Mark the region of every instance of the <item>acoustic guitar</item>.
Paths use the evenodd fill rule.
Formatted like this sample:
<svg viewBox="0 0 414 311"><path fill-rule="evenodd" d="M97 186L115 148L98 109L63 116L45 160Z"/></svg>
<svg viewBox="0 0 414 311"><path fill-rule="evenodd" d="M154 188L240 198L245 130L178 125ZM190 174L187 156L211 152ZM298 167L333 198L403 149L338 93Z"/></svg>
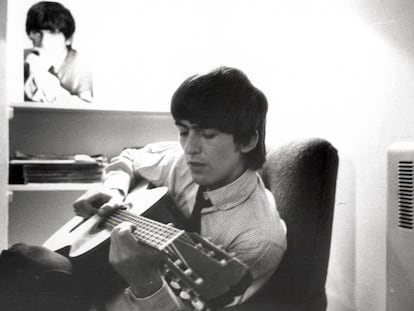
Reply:
<svg viewBox="0 0 414 311"><path fill-rule="evenodd" d="M125 204L129 208L116 210L103 221L99 216L95 215L87 219L76 216L69 221L45 242L44 246L70 258L76 273L94 297L98 299L105 299L127 286L111 267L108 261L110 230L115 226L125 221L135 224L137 228L133 234L137 240L154 248L165 254L161 269L164 278L176 295L195 310L210 310L231 302L234 297L243 293L251 283L251 276L247 266L239 260L232 254L228 254L221 246L217 245L195 233L188 233L170 224L165 224L155 219L166 221L171 219L170 201L165 187L149 188L145 184L141 184L126 198Z"/></svg>

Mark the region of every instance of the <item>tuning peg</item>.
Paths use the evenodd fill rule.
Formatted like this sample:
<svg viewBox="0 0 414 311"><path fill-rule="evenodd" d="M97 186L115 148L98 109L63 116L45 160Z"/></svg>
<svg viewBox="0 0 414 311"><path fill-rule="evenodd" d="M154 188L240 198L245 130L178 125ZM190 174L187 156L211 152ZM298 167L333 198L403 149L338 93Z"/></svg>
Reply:
<svg viewBox="0 0 414 311"><path fill-rule="evenodd" d="M236 256L236 252L231 252L227 254L231 257L235 257Z"/></svg>
<svg viewBox="0 0 414 311"><path fill-rule="evenodd" d="M212 257L216 256L215 255L215 252L211 250L207 252L207 256Z"/></svg>
<svg viewBox="0 0 414 311"><path fill-rule="evenodd" d="M185 300L189 300L191 299L191 295L189 290L188 289L185 289L181 290L181 291L179 295L181 299Z"/></svg>
<svg viewBox="0 0 414 311"><path fill-rule="evenodd" d="M172 223L169 223L165 225L172 227L174 227L176 226Z"/></svg>
<svg viewBox="0 0 414 311"><path fill-rule="evenodd" d="M224 259L221 259L219 262L221 266L225 266L227 263L228 262Z"/></svg>
<svg viewBox="0 0 414 311"><path fill-rule="evenodd" d="M190 276L191 276L191 275L193 272L194 271L190 268L189 268L185 270L184 273L185 275Z"/></svg>
<svg viewBox="0 0 414 311"><path fill-rule="evenodd" d="M174 261L174 265L178 267L181 266L182 262L181 259L178 259Z"/></svg>
<svg viewBox="0 0 414 311"><path fill-rule="evenodd" d="M193 298L195 299L192 299L191 303L194 308L196 309L194 310L198 310L200 311L204 309L205 305L205 303L198 298Z"/></svg>
<svg viewBox="0 0 414 311"><path fill-rule="evenodd" d="M171 287L175 289L181 289L180 279L176 278L173 278L170 282Z"/></svg>

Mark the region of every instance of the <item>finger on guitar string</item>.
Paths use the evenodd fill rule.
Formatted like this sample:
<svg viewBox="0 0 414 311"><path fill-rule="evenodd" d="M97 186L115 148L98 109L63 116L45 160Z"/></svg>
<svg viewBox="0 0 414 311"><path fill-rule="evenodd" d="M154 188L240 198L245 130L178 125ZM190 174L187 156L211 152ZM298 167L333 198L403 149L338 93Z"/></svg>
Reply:
<svg viewBox="0 0 414 311"><path fill-rule="evenodd" d="M148 256L152 256L155 251L146 245L141 243L135 238L134 233L137 229L135 225L129 222L123 222L118 225L114 227L111 233L111 241L109 255L109 260L115 267L124 265L132 261L142 261L142 258L146 258Z"/></svg>
<svg viewBox="0 0 414 311"><path fill-rule="evenodd" d="M121 269L127 265L131 264L139 270L143 268L144 271L146 268L158 266L159 261L163 258L164 254L154 248L149 246L145 243L142 242L134 236L134 232L138 229L135 225L129 222L123 222L112 229L111 240L109 256L109 260L116 269Z"/></svg>
<svg viewBox="0 0 414 311"><path fill-rule="evenodd" d="M76 214L83 217L88 217L93 215L97 213L98 209L105 203L109 201L113 196L105 191L98 189L90 189L73 202L73 207Z"/></svg>
<svg viewBox="0 0 414 311"><path fill-rule="evenodd" d="M133 293L138 297L146 297L156 292L162 285L161 275L159 270L160 252L153 248L137 241L132 232L136 226L129 222L123 222L115 227L112 231L111 236L111 240L109 254L109 261L115 270L129 285Z"/></svg>
<svg viewBox="0 0 414 311"><path fill-rule="evenodd" d="M109 255L109 260L111 264L115 265L120 262L125 255L131 252L135 249L137 241L133 235L133 232L137 229L132 223L128 222L123 222L113 228L111 234L111 241Z"/></svg>
<svg viewBox="0 0 414 311"><path fill-rule="evenodd" d="M115 198L111 198L108 202L104 203L98 210L97 212L100 217L105 218L110 214L119 209L123 209L126 208L124 204L123 205L123 201L116 197Z"/></svg>
<svg viewBox="0 0 414 311"><path fill-rule="evenodd" d="M118 238L119 237L123 239L126 238L130 239L130 241L136 243L136 240L132 234L133 233L135 232L137 228L136 225L130 222L126 221L124 221L119 224L113 228L112 233L112 234L114 238Z"/></svg>

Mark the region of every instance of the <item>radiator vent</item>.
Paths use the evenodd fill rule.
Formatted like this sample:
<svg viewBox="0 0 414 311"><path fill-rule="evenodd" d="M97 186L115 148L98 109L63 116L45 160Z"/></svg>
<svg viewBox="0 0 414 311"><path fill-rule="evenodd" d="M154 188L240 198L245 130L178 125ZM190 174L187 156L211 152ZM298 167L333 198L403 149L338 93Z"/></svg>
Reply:
<svg viewBox="0 0 414 311"><path fill-rule="evenodd" d="M396 142L387 149L387 208L386 251L386 311L413 311L414 301L414 190L414 141Z"/></svg>
<svg viewBox="0 0 414 311"><path fill-rule="evenodd" d="M414 218L413 195L414 165L413 161L399 161L398 164L398 227L413 230L414 228Z"/></svg>

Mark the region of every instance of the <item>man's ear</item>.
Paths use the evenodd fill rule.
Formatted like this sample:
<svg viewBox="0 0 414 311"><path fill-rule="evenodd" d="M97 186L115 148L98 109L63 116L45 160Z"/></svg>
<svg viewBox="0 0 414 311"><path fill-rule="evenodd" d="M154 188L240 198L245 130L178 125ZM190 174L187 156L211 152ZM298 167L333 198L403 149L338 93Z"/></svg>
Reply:
<svg viewBox="0 0 414 311"><path fill-rule="evenodd" d="M249 142L246 144L242 144L240 145L240 149L241 153L247 153L251 151L257 146L259 139L259 134L257 130L256 130L254 135L251 136Z"/></svg>

